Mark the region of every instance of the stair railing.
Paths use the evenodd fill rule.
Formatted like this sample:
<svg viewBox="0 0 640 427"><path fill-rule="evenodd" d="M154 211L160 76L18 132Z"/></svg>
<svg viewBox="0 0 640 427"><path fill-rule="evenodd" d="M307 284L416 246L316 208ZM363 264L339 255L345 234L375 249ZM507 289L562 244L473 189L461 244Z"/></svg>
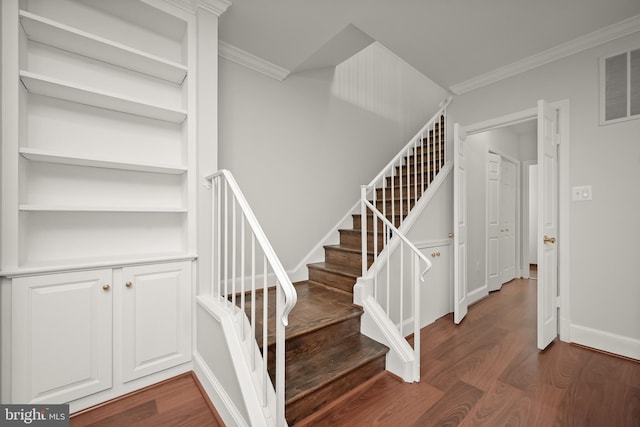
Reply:
<svg viewBox="0 0 640 427"><path fill-rule="evenodd" d="M207 184L212 190L212 249L211 296L234 313L244 313L239 324L243 342L247 337L247 333L251 332L248 362L254 375L260 379L261 389L260 396L265 412L270 412L267 408L272 407L271 396L275 390L276 425L285 427L285 329L288 324L288 316L297 301L297 292L233 176L228 170L221 170L206 177ZM275 330L275 374L275 388L267 368L273 365L268 358L274 356L269 349ZM272 284L275 283L275 296L268 297L274 290ZM256 346L261 348L262 352L254 351ZM275 317L269 314L275 309ZM262 323L261 327L256 329L256 325Z"/></svg>
<svg viewBox="0 0 640 427"><path fill-rule="evenodd" d="M431 267L431 262L404 235L402 226L410 212L446 163L447 156L446 109L452 98L448 97L441 105L439 110L367 186L361 186L362 276L359 280L370 285L366 297L371 297L375 302L374 310L382 310L384 314L396 327L403 340L405 336L404 329L406 322L412 323L413 337L413 359L411 372L404 373L396 372L407 381L419 381L420 345L420 283L424 281L424 276ZM404 253L407 249L412 254L411 267L407 265ZM419 265L422 261L427 267L419 274ZM411 307L410 319L405 313L406 305Z"/></svg>
<svg viewBox="0 0 640 427"><path fill-rule="evenodd" d="M386 317L396 325L400 338L408 335L405 331L413 334L413 362L409 372L394 372L407 381L419 382L420 378L420 337L421 317L420 301L421 285L424 281L424 276L432 267L431 261L403 234L370 202L364 198L362 204L362 214L365 216L367 209L373 213L373 221L382 222L382 231L380 235L387 250L383 251L382 256L384 263L375 263L380 259L374 254L374 264L371 269L373 280L372 298L383 311ZM389 246L389 242L392 237L396 237L400 242L396 251L392 253ZM363 228L363 250L367 250L366 234ZM407 250L410 254L410 264L408 267L405 257ZM362 186L362 196L366 196L366 187ZM377 247L377 237L374 237L373 246ZM420 264L424 264L424 269L420 272ZM406 313L410 313L410 317L407 322Z"/></svg>

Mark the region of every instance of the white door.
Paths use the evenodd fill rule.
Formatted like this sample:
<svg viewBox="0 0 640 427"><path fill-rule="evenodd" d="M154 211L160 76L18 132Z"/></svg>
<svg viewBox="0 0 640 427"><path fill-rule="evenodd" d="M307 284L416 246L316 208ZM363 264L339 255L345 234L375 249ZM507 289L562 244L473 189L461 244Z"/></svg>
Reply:
<svg viewBox="0 0 640 427"><path fill-rule="evenodd" d="M122 332L123 340L123 378L125 382L181 364L191 359L191 282L190 277L191 265L188 261L164 264L127 267L123 269L123 282L122 286L123 310Z"/></svg>
<svg viewBox="0 0 640 427"><path fill-rule="evenodd" d="M111 284L112 274L110 269L53 274L13 279L12 286L12 402L26 404L65 403L110 388L112 384L112 316L113 290Z"/></svg>
<svg viewBox="0 0 640 427"><path fill-rule="evenodd" d="M486 168L487 172L487 246L487 281L488 291L495 291L500 289L501 284L500 251L501 236L500 227L500 210L501 156L487 152Z"/></svg>
<svg viewBox="0 0 640 427"><path fill-rule="evenodd" d="M500 229L501 235L500 254L501 284L507 283L515 278L516 248L515 230L516 226L516 167L514 163L504 160L501 165L500 189L501 188L499 197L500 201Z"/></svg>
<svg viewBox="0 0 640 427"><path fill-rule="evenodd" d="M453 143L454 165L454 262L454 321L456 324L460 323L467 313L467 247L466 243L467 233L467 204L466 206L467 195L465 146L466 132L456 123L454 126L454 139Z"/></svg>
<svg viewBox="0 0 640 427"><path fill-rule="evenodd" d="M541 99L538 103L538 225L538 279L537 314L538 348L543 350L556 338L558 330L557 319L557 274L558 244L556 240L558 233L558 195L557 120L556 111Z"/></svg>

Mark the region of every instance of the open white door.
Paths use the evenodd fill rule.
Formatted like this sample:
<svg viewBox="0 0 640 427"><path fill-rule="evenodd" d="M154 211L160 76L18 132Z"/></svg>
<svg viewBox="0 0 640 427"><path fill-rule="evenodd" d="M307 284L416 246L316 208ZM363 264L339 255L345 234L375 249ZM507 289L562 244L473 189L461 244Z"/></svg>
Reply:
<svg viewBox="0 0 640 427"><path fill-rule="evenodd" d="M556 110L550 107L544 100L539 100L538 105L538 235L538 280L537 313L538 349L544 349L557 337L558 329L557 305L558 297L558 276L557 272L558 246L556 239L558 235L558 180L557 119Z"/></svg>
<svg viewBox="0 0 640 427"><path fill-rule="evenodd" d="M500 289L502 283L501 279L500 256L501 233L500 230L500 199L499 195L500 191L501 156L493 153L487 152L486 156L487 186L487 194L486 198L487 208L487 255L487 284L489 292L496 291Z"/></svg>
<svg viewBox="0 0 640 427"><path fill-rule="evenodd" d="M467 210L466 206L467 194L466 171L465 146L466 132L460 127L458 123L454 123L454 130L453 151L454 159L454 210L453 208L454 222L454 322L458 325L467 314L467 247L466 243L467 233Z"/></svg>
<svg viewBox="0 0 640 427"><path fill-rule="evenodd" d="M510 161L503 161L501 165L500 185L500 226L501 236L500 253L501 285L514 279L516 270L515 266L516 262L516 169L516 165Z"/></svg>

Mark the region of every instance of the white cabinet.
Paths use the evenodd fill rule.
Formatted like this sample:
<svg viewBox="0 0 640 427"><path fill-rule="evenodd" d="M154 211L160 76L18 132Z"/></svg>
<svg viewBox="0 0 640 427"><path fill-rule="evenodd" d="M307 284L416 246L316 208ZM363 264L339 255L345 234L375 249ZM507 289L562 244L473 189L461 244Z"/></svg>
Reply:
<svg viewBox="0 0 640 427"><path fill-rule="evenodd" d="M12 402L31 403L67 402L112 387L112 308L113 302L112 273L110 269L19 278L13 279L12 292L12 385Z"/></svg>
<svg viewBox="0 0 640 427"><path fill-rule="evenodd" d="M191 361L191 262L186 262L169 263L15 278L12 283L12 401L23 403L67 403Z"/></svg>
<svg viewBox="0 0 640 427"><path fill-rule="evenodd" d="M125 284L122 297L123 381L127 382L172 366L189 361L191 357L191 319L190 300L191 290L189 286L190 280L190 269L188 263L172 263L172 264L141 266L123 269L123 280Z"/></svg>
<svg viewBox="0 0 640 427"><path fill-rule="evenodd" d="M451 248L450 241L444 242L421 243L418 247L424 255L428 257L432 263L432 267L425 277L425 282L421 290L421 327L431 324L436 320L452 311L452 269Z"/></svg>

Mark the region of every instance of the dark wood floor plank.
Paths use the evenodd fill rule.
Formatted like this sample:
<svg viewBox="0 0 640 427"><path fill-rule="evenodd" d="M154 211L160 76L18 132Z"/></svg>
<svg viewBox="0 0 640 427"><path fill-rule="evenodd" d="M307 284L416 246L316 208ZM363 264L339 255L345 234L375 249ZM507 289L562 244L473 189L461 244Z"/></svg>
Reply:
<svg viewBox="0 0 640 427"><path fill-rule="evenodd" d="M368 384L364 390L332 404L313 415L313 421L303 420L300 426L390 426L395 427L460 425L471 426L585 427L590 426L640 427L640 362L623 359L559 341L554 342L547 350L540 352L536 346L536 280L514 280L470 308L467 318L459 325L453 325L453 316L447 315L421 330L421 384L412 384L377 380Z"/></svg>
<svg viewBox="0 0 640 427"><path fill-rule="evenodd" d="M492 387L486 392L461 423L460 426L491 426L495 427L504 426L524 426L531 415L532 402L525 392L510 386L504 383L498 381L493 383Z"/></svg>
<svg viewBox="0 0 640 427"><path fill-rule="evenodd" d="M338 401L309 418L295 425L302 427L322 427L326 426L339 427L353 427L356 419L359 426L413 425L424 412L426 407L430 407L442 397L443 392L425 383L407 384L389 374L385 373L374 378L357 389L343 397Z"/></svg>
<svg viewBox="0 0 640 427"><path fill-rule="evenodd" d="M457 426L461 423L484 394L484 392L463 382L459 381L453 386L432 406L415 422L414 426Z"/></svg>
<svg viewBox="0 0 640 427"><path fill-rule="evenodd" d="M217 413L203 393L196 378L189 372L106 403L72 415L70 422L70 427L127 427L132 426L177 427L224 427Z"/></svg>

